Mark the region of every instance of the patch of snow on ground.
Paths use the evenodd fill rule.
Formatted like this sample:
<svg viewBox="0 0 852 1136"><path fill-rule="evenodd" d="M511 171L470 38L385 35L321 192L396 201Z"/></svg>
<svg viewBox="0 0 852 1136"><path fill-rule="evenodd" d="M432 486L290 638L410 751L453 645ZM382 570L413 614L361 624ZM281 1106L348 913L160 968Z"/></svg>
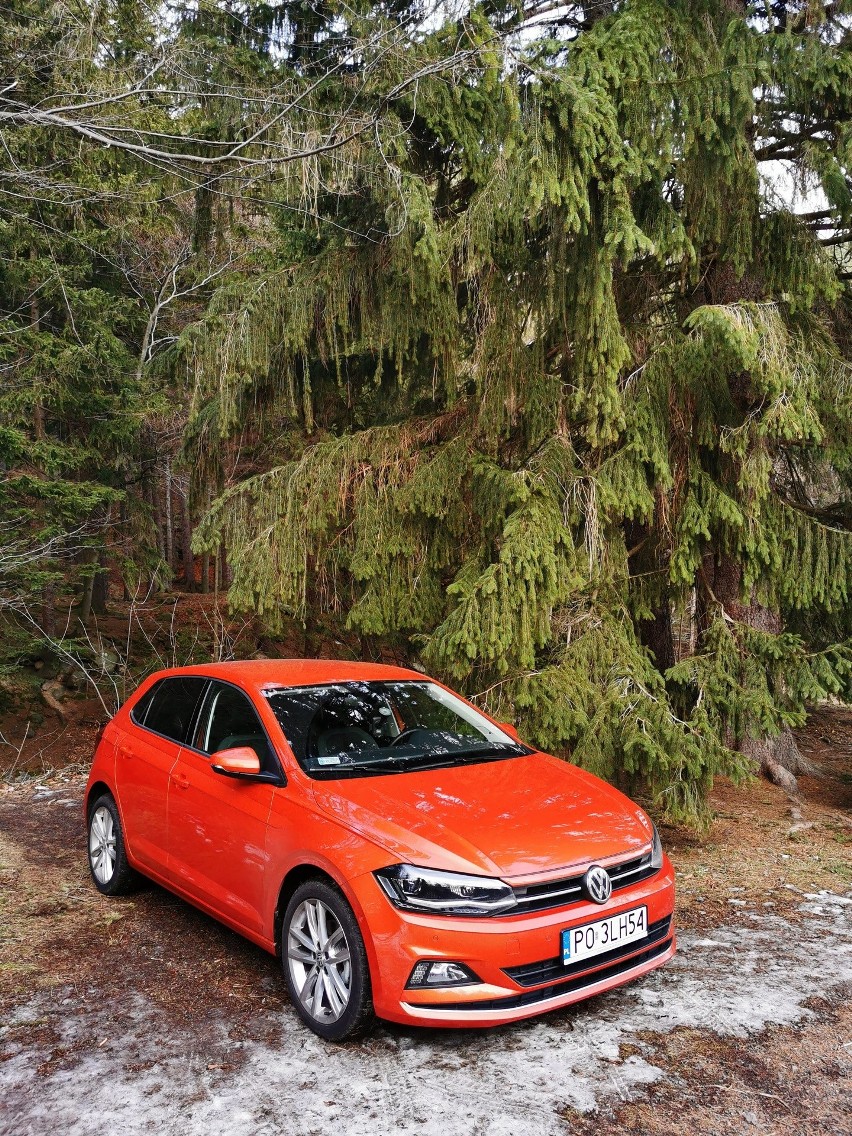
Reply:
<svg viewBox="0 0 852 1136"><path fill-rule="evenodd" d="M600 1102L626 1100L666 1073L654 1061L654 1046L646 1036L686 1026L744 1038L771 1023L788 1024L810 1014L802 1003L831 984L852 980L852 906L842 897L821 893L802 904L803 922L797 926L764 911L750 913L751 926L715 928L712 938L682 935L679 953L668 966L631 985L565 1011L493 1031L431 1031L382 1027L368 1040L348 1046L328 1046L303 1028L286 1002L268 1012L268 1021L280 1032L275 1045L231 1040L226 1019L205 1020L199 1033L171 1026L163 1013L134 995L121 1007L92 1000L35 998L0 1028L4 1060L0 1062L0 1135L5 1136L85 1136L110 1130L126 1136L154 1132L167 1136L200 1136L227 1131L228 1136L303 1136L344 1130L348 1136L381 1136L409 1132L424 1136L548 1136L566 1131L571 1110L590 1111ZM29 1050L15 1040L23 1025L48 1016L58 1022L61 1048L87 1038L86 1055L39 1075L36 1067L50 1054ZM633 1055L621 1059L624 1044Z"/></svg>

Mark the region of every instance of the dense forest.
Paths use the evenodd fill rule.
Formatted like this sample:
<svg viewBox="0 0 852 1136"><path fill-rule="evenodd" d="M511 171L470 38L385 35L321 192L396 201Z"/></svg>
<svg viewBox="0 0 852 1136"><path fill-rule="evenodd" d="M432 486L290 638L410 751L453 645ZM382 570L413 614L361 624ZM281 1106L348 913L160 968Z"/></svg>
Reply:
<svg viewBox="0 0 852 1136"><path fill-rule="evenodd" d="M626 0L622 2L366 0L3 0L0 33L0 666L11 670L45 654L81 657L106 606L169 589L215 591L270 631L320 621L355 635L371 658L388 649L461 689L536 742L618 782L641 781L670 817L700 821L711 779L758 768L788 787L803 765L791 732L815 700L852 691L852 1Z"/></svg>

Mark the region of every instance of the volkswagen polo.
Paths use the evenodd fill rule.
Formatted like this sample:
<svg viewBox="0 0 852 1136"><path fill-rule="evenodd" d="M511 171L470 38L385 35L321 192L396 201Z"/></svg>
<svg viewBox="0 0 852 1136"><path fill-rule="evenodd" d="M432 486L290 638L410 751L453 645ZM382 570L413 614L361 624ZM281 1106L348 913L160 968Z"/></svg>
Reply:
<svg viewBox="0 0 852 1136"><path fill-rule="evenodd" d="M280 958L291 1001L304 1022L321 1037L337 1040L352 1035L376 1016L398 1022L461 1027L493 1025L544 1013L639 977L668 960L675 951L673 871L654 826L642 809L604 781L523 743L512 726L494 721L442 684L413 671L388 666L328 661L285 660L224 663L162 671L149 677L106 726L97 746L85 797L89 865L96 888L110 897L131 891L142 875L161 884Z"/></svg>

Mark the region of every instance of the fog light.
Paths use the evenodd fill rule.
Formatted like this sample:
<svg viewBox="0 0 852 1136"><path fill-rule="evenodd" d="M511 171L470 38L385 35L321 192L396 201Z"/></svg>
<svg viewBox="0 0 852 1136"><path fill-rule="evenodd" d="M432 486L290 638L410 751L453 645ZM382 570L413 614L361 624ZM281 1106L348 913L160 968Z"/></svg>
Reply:
<svg viewBox="0 0 852 1136"><path fill-rule="evenodd" d="M415 965L407 984L407 988L437 988L473 984L481 981L470 969L460 962L434 961L420 961Z"/></svg>

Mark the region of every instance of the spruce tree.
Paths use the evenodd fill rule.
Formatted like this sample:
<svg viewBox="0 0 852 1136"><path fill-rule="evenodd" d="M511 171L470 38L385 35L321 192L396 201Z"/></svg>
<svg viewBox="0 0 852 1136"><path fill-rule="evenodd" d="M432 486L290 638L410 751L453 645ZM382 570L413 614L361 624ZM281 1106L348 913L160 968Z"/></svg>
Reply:
<svg viewBox="0 0 852 1136"><path fill-rule="evenodd" d="M788 785L801 764L788 727L802 722L807 701L849 690L852 657L843 642L804 629L839 627L848 608L852 547L848 531L850 402L845 242L852 220L849 171L850 5L631 1L573 8L543 34L508 36L491 8L477 9L416 45L435 54L461 34L478 44L476 61L455 85L425 82L386 128L392 163L373 162L308 232L282 225L273 267L224 287L184 345L195 372L195 421L225 439L252 421L266 434L269 468L231 484L213 504L199 535L199 548L228 544L234 572L231 602L275 621L333 611L366 635L401 638L437 674L460 685L499 717L516 716L526 736L616 780L642 778L673 817L703 818L706 790L718 772L740 775L758 766ZM799 217L778 196L779 160L790 164L825 205Z"/></svg>

